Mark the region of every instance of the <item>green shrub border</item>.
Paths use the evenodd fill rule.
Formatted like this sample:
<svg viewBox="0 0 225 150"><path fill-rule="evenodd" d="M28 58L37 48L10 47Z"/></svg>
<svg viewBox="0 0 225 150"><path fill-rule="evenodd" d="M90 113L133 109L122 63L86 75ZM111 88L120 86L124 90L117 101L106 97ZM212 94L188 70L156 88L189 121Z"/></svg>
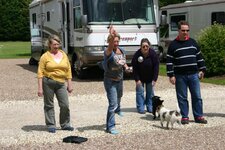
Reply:
<svg viewBox="0 0 225 150"><path fill-rule="evenodd" d="M224 75L225 73L225 26L220 24L216 24L215 22L215 24L209 27L204 28L198 35L197 37L197 41L200 47L202 53L205 60L206 65L207 69L206 76L208 77Z"/></svg>

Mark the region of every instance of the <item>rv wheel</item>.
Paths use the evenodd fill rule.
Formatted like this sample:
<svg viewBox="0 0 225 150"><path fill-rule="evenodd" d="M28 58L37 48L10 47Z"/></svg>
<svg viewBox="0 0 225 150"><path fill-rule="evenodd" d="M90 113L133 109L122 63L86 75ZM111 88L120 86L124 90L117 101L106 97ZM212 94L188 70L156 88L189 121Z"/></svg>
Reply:
<svg viewBox="0 0 225 150"><path fill-rule="evenodd" d="M165 57L164 59L165 56L164 55L163 48L161 46L159 49L159 56L158 54L160 62L165 62Z"/></svg>
<svg viewBox="0 0 225 150"><path fill-rule="evenodd" d="M29 61L29 65L38 65L38 61L33 58L32 56Z"/></svg>
<svg viewBox="0 0 225 150"><path fill-rule="evenodd" d="M82 61L81 63L80 59L77 59L76 55L73 55L72 66L73 64L73 69L75 72L75 77L76 75L78 79L83 79L87 78L87 68L83 68L82 65Z"/></svg>
<svg viewBox="0 0 225 150"><path fill-rule="evenodd" d="M76 74L78 78L79 79L83 79L87 78L87 71L83 69L79 69L81 70L76 70Z"/></svg>

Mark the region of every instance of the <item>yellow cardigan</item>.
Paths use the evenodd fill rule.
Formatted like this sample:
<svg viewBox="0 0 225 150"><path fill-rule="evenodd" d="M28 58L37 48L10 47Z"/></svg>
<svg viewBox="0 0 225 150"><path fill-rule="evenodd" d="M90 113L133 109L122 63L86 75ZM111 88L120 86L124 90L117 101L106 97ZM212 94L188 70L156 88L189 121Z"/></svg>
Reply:
<svg viewBox="0 0 225 150"><path fill-rule="evenodd" d="M71 79L72 78L71 69L70 63L68 58L65 52L61 50L59 51L62 52L63 56L63 57L59 64L55 62L54 58L51 55L49 51L45 52L41 57L39 63L37 75L39 79L40 78L47 77L59 82L64 83L67 79Z"/></svg>

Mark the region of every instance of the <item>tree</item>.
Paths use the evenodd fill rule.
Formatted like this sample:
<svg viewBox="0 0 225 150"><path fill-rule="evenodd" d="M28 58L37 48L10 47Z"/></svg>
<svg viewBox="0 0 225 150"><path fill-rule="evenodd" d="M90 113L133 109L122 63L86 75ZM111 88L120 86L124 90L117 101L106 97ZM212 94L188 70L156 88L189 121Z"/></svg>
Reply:
<svg viewBox="0 0 225 150"><path fill-rule="evenodd" d="M15 40L22 41L27 41L30 39L29 22L29 13L28 6L31 1L32 0L9 0L11 1L5 0L1 0L0 5L0 14L4 14L2 15L0 15L0 41L17 41Z"/></svg>
<svg viewBox="0 0 225 150"><path fill-rule="evenodd" d="M29 3L33 2L31 1L33 0L0 0L0 41L29 41L30 39L29 20ZM159 0L159 2L160 6L164 6L170 4L180 3L186 1L184 0L169 0L171 1L165 0Z"/></svg>
<svg viewBox="0 0 225 150"><path fill-rule="evenodd" d="M182 3L186 1L187 0L168 0L170 1L166 0L159 0L159 3L160 7L165 6L171 4Z"/></svg>

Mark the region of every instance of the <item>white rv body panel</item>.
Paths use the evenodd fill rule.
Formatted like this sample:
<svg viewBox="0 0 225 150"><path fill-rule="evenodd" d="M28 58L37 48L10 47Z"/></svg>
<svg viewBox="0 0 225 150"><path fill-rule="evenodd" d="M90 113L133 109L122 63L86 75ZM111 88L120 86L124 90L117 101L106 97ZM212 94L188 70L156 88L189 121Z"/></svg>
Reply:
<svg viewBox="0 0 225 150"><path fill-rule="evenodd" d="M133 33L132 28L129 30L125 30L129 32L123 33L124 29L125 28L117 27L115 25L115 28L121 36L120 43L121 46L132 45L136 46L139 45L142 38L148 38L151 42L152 45L158 45L158 38L156 33L154 33L154 26L151 30L151 26L149 26L145 29L140 30L143 32ZM85 34L77 32L74 37L73 41L75 41L75 45L77 46L81 46L88 45L95 46L102 45L106 46L108 45L107 40L108 35L107 30L102 32L95 28L92 28L93 32L92 34L88 34L88 33ZM108 27L104 26L101 26L103 27L100 27L100 30ZM86 43L84 43L81 41L86 41ZM94 39L99 39L97 40L92 40ZM148 32L151 31L152 30L152 32ZM85 39L87 40L84 40Z"/></svg>
<svg viewBox="0 0 225 150"><path fill-rule="evenodd" d="M161 38L161 45L163 45L164 58L165 56L166 58L166 54L169 43L176 38L177 34L178 36L177 23L181 20L179 19L188 21L190 28L190 32L189 30L190 37L194 38L195 39L200 32L204 28L212 25L213 18L213 15L217 16L217 13L224 13L224 15L222 15L222 17L217 18L224 21L225 20L225 0L206 0L202 1L197 1L183 3L175 4L162 7L160 10L161 15L166 14L167 21L168 25L168 35L165 37Z"/></svg>
<svg viewBox="0 0 225 150"><path fill-rule="evenodd" d="M38 48L33 45L32 52L34 58L38 60L41 55L40 51L44 52L46 48L43 43L50 34L56 34L62 39L62 48L68 55L73 67L75 67L76 71L80 71L86 67L97 66L99 62L103 60L103 53L108 44L107 40L109 25L113 25L113 26L121 36L120 45L125 49L127 57L127 63L130 64L133 55L140 46L140 42L142 38L148 38L156 52L158 52L159 35L158 28L159 24L158 15L158 0L122 0L124 1L118 0L35 0L29 5L30 15L30 21L31 31L38 31L39 29L40 34L39 38L42 44L42 49ZM33 40L36 38L31 36ZM39 53L39 55L35 55Z"/></svg>

